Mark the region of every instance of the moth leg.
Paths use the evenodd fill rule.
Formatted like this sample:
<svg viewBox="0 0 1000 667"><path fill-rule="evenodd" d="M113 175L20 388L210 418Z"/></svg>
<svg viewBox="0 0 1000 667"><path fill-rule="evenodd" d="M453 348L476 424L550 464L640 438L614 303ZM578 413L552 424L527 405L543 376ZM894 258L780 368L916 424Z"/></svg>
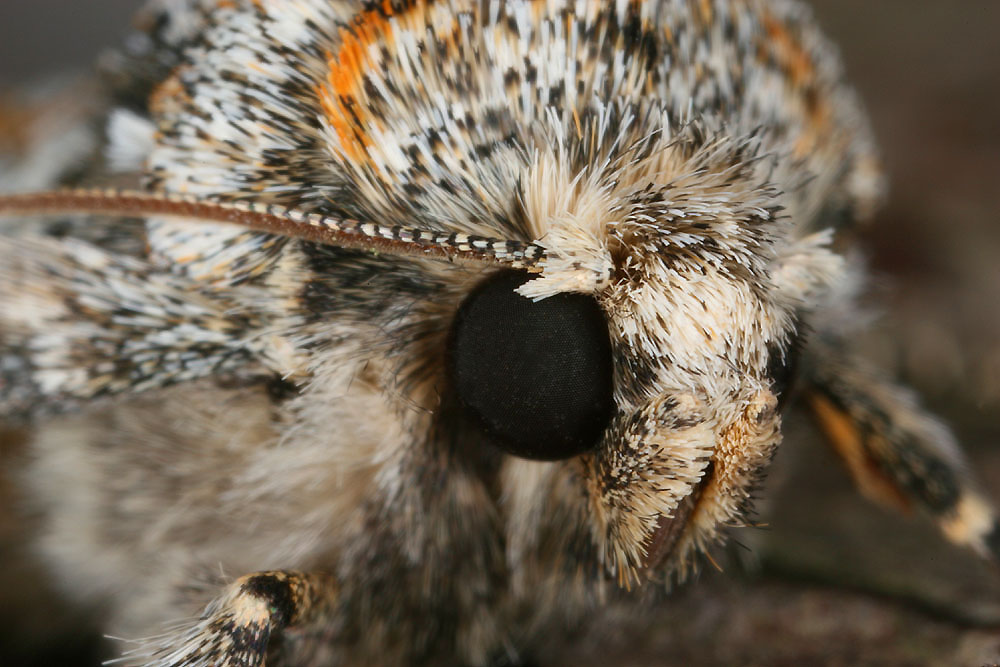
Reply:
<svg viewBox="0 0 1000 667"><path fill-rule="evenodd" d="M912 391L881 378L858 360L848 357L832 345L817 345L816 353L810 355L806 372L809 384L805 391L805 402L832 447L843 460L862 494L878 503L905 511L917 509L931 516L948 539L954 543L972 548L982 556L1000 560L1000 520L991 502L975 485L967 471L966 462L949 429L922 408Z"/></svg>
<svg viewBox="0 0 1000 667"><path fill-rule="evenodd" d="M263 665L267 654L269 641L276 633L285 629L314 626L327 622L333 614L339 595L336 581L330 575L279 570L258 572L241 577L227 587L222 594L210 602L195 622L163 635L139 641L143 645L125 653L117 664L157 667L253 667Z"/></svg>

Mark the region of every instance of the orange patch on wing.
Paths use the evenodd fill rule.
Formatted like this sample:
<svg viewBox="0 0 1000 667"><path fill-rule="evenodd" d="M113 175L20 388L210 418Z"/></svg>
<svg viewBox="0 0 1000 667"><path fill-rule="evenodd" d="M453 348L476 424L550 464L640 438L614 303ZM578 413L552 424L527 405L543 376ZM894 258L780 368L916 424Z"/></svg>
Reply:
<svg viewBox="0 0 1000 667"><path fill-rule="evenodd" d="M815 78L815 69L810 57L795 37L788 31L786 27L772 16L768 14L763 17L764 26L770 46L770 51L787 72L794 87L804 86Z"/></svg>
<svg viewBox="0 0 1000 667"><path fill-rule="evenodd" d="M703 25L710 26L714 23L714 13L711 0L700 0L698 6L699 18Z"/></svg>
<svg viewBox="0 0 1000 667"><path fill-rule="evenodd" d="M366 119L357 99L363 84L363 76L372 64L368 54L368 48L379 40L392 40L392 29L387 17L392 16L393 12L390 0L384 0L381 10L370 10L359 15L351 28L344 28L340 30L341 43L337 53L327 53L328 72L326 81L319 85L317 91L324 114L338 136L346 156L355 160L362 158L371 141L362 125Z"/></svg>
<svg viewBox="0 0 1000 667"><path fill-rule="evenodd" d="M879 468L878 464L865 449L863 437L853 419L844 411L823 395L812 393L808 397L809 406L822 431L836 452L844 462L862 494L874 502L905 512L911 510L911 504L901 491Z"/></svg>
<svg viewBox="0 0 1000 667"><path fill-rule="evenodd" d="M153 89L148 99L148 105L151 112L155 115L162 115L177 111L180 105L187 103L190 99L180 81L181 66L176 69Z"/></svg>
<svg viewBox="0 0 1000 667"><path fill-rule="evenodd" d="M782 23L769 14L763 16L763 24L766 35L766 43L761 46L761 57L766 60L769 55L786 75L790 89L801 96L806 114L806 130L795 144L794 150L796 157L804 157L814 150L827 139L832 129L832 110L828 100L824 97L819 89L817 72L812 58L794 34Z"/></svg>

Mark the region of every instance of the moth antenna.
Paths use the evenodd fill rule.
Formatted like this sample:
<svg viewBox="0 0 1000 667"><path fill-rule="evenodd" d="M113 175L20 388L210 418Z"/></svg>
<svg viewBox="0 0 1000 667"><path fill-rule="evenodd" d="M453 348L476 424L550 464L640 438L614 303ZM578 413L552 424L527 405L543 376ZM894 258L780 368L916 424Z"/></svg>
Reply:
<svg viewBox="0 0 1000 667"><path fill-rule="evenodd" d="M125 190L71 189L7 195L0 195L0 217L17 215L40 216L67 214L110 215L128 217L165 217L204 222L234 224L256 231L309 241L318 244L367 250L394 255L431 257L498 264L540 273L546 250L537 244L456 233L447 233L400 226L390 226L320 215L278 205L243 201L225 202L194 196L149 193Z"/></svg>

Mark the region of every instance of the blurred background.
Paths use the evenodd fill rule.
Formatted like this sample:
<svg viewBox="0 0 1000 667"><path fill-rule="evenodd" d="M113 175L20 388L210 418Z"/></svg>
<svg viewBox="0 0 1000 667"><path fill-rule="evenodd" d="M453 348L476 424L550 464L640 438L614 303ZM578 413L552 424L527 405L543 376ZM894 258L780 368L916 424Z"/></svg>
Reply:
<svg viewBox="0 0 1000 667"><path fill-rule="evenodd" d="M1000 38L1000 2L985 0L811 0L820 23L840 47L848 74L868 106L892 185L888 203L864 235L883 317L862 343L869 353L920 391L929 405L953 425L987 491L1000 503ZM806 424L791 420L761 514L768 528L736 536L753 550L720 556L726 573L705 572L699 585L686 587L676 595L661 621L671 631L628 646L628 664L727 665L983 665L1000 663L1000 572L941 542L933 528L920 519L892 516L858 498L834 457ZM0 0L0 89L31 82L54 71L86 70L99 52L125 35L136 0L38 0L28 3ZM8 619L32 617L24 606L45 593L40 589L21 594L0 586L0 627L20 627ZM0 549L16 549L19 539L11 521L0 514ZM30 656L5 657L5 640L0 637L0 664L26 664ZM576 662L591 665L594 653L582 641ZM91 645L66 640L66 659Z"/></svg>

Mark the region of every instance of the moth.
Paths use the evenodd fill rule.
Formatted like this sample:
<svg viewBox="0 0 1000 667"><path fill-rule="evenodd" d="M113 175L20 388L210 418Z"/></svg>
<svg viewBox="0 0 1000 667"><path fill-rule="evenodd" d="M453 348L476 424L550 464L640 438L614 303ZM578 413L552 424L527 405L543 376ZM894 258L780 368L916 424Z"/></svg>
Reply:
<svg viewBox="0 0 1000 667"><path fill-rule="evenodd" d="M780 440L783 410L811 412L863 493L887 503L921 508L950 540L993 558L1000 556L1000 529L992 504L969 477L952 436L906 389L881 376L852 350L865 274L849 233L875 211L884 185L871 132L834 52L803 5L791 0L382 0L153 0L140 15L138 32L106 63L95 102L78 125L91 140L44 153L45 139L5 166L4 226L0 246L0 411L31 430L32 462L23 480L45 514L37 547L68 595L105 608L107 633L129 639L118 665L527 664L536 647L614 602L639 618L731 528L752 521L752 499Z"/></svg>

